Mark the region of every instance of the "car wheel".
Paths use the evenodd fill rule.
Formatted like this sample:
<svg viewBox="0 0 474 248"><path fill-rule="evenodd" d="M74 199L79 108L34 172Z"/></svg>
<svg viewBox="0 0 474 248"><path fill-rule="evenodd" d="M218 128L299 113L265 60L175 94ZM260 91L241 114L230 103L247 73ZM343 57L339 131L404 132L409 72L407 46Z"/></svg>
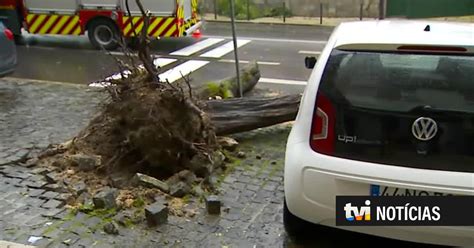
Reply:
<svg viewBox="0 0 474 248"><path fill-rule="evenodd" d="M117 48L119 43L119 32L117 27L114 22L104 19L93 20L89 25L87 30L89 39L93 46L99 49L103 48L109 50L113 50Z"/></svg>
<svg viewBox="0 0 474 248"><path fill-rule="evenodd" d="M285 230L290 237L298 238L303 237L305 233L306 233L310 230L308 229L314 228L315 225L296 216L291 213L288 208L285 199L284 203L283 218L284 226Z"/></svg>

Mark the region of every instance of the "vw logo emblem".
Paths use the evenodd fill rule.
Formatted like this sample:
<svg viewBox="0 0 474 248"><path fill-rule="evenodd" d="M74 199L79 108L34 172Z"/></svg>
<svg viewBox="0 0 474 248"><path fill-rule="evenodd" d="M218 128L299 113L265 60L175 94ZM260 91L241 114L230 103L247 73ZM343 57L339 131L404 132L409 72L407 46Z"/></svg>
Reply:
<svg viewBox="0 0 474 248"><path fill-rule="evenodd" d="M417 140L426 141L430 140L437 135L438 128L437 124L433 119L425 117L421 117L417 119L413 122L412 129L412 133Z"/></svg>

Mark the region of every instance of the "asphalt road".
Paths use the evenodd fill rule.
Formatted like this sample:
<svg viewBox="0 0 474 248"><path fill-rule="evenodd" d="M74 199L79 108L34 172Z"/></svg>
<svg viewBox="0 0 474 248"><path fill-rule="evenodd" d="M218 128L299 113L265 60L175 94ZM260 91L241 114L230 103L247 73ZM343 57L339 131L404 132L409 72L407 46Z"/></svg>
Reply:
<svg viewBox="0 0 474 248"><path fill-rule="evenodd" d="M261 81L260 87L281 91L287 93L301 92L304 88L304 83L310 75L310 71L304 67L304 57L310 55L317 56L317 52L321 51L332 29L324 27L277 25L249 24L238 23L237 28L238 39L247 42L238 49L242 67L249 61L256 61L260 63L261 74L263 78L272 80ZM86 36L73 37L43 36L25 34L23 43L17 46L19 65L12 77L86 84L99 80L118 72L116 58L123 59L119 51L113 51L114 58L106 52L94 49L90 44ZM231 33L230 24L209 22L204 25L202 38L198 39L190 37L158 40L152 42L152 54L165 58L176 60L162 68L166 71L188 61L207 61L206 65L192 70L191 75L194 85L220 80L235 74L234 55L231 49L226 54L210 57L202 57L201 55L216 48L222 47L231 40ZM175 56L169 54L190 46L200 41L204 41L209 39L217 39L221 41L196 52L189 56Z"/></svg>

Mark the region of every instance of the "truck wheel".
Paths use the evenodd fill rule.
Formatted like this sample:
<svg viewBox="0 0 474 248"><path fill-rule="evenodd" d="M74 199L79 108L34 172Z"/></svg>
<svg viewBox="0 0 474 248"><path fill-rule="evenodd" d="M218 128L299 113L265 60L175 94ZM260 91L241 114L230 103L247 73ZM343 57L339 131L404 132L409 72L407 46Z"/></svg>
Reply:
<svg viewBox="0 0 474 248"><path fill-rule="evenodd" d="M89 39L93 46L99 49L104 48L108 50L113 50L118 47L119 35L120 35L118 29L115 24L111 21L106 20L102 19L98 19L93 21L89 26L87 30Z"/></svg>

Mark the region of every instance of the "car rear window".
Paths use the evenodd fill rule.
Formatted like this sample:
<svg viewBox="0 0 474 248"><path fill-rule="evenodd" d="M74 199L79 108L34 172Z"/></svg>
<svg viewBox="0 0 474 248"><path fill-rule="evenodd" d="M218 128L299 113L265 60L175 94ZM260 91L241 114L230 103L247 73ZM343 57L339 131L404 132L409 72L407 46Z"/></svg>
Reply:
<svg viewBox="0 0 474 248"><path fill-rule="evenodd" d="M349 51L333 50L323 75L321 90L334 101L349 104L356 107L390 111L405 112L421 106L429 106L435 109L451 111L474 112L474 56L467 56L436 54L414 54Z"/></svg>

